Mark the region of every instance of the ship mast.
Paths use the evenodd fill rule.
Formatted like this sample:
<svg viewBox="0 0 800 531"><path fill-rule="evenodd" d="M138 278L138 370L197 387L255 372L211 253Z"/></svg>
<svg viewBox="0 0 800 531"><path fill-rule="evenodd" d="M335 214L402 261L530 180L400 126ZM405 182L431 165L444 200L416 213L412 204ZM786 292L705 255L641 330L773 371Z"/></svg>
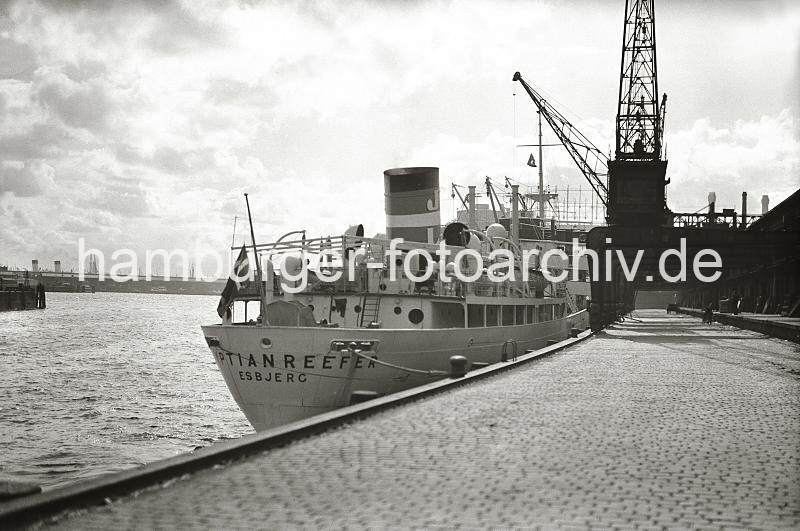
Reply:
<svg viewBox="0 0 800 531"><path fill-rule="evenodd" d="M246 204L253 252L256 265L257 277L257 285L260 304L260 312L262 319L262 323L266 323L266 309L265 290L262 281L263 278L261 269L260 260L255 239L251 213L250 208L248 194L244 193ZM245 307L245 314L246 312L246 305Z"/></svg>
<svg viewBox="0 0 800 531"><path fill-rule="evenodd" d="M544 182L543 177L543 160L542 137L542 114L540 110L537 110L538 118L538 137L539 141L538 144L539 166L538 170L539 184L539 216L543 224L545 219L544 206L544 199L545 197L543 185Z"/></svg>

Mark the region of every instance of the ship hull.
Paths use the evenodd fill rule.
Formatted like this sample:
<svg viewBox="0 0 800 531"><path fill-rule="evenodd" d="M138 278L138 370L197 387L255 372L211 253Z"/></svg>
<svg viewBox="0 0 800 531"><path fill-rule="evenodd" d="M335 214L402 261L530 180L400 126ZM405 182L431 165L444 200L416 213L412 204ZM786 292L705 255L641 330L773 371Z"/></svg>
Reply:
<svg viewBox="0 0 800 531"><path fill-rule="evenodd" d="M585 329L588 325L587 311L581 311L562 318L534 324L468 328L412 329L302 327L273 327L230 325L204 325L203 331L218 367L235 400L255 429L260 431L348 405L354 391L363 391L382 396L443 378L449 369L449 358L455 355L463 355L472 363L498 363L505 347L509 359L514 353L514 342L518 354L545 346L549 340L564 340L573 328ZM354 354L346 347L355 342L362 355Z"/></svg>

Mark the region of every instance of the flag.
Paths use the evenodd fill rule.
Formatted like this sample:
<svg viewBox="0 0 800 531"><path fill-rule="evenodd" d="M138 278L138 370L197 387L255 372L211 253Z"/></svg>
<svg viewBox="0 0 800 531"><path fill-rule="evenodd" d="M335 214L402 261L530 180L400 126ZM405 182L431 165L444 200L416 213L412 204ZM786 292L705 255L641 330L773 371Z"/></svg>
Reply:
<svg viewBox="0 0 800 531"><path fill-rule="evenodd" d="M234 280L234 277L243 278L247 276L249 272L249 260L246 247L243 245L233 267L233 272L229 277L221 295L220 301L218 305L217 312L220 318L224 318L227 311L238 292L240 286L238 280Z"/></svg>
<svg viewBox="0 0 800 531"><path fill-rule="evenodd" d="M536 162L533 154L531 153L528 160L527 165L531 166L532 167L536 167Z"/></svg>

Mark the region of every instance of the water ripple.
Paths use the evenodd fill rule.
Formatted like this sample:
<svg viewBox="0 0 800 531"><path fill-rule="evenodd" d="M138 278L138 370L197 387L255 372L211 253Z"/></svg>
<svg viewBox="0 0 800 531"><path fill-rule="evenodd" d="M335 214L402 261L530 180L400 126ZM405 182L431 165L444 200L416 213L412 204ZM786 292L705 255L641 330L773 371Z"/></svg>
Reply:
<svg viewBox="0 0 800 531"><path fill-rule="evenodd" d="M203 340L200 324L214 322L217 297L152 294L80 294L48 293L48 309L40 311L0 313L0 358L4 367L0 374L0 476L37 482L47 489L169 457L218 440L233 438L253 431L232 400Z"/></svg>

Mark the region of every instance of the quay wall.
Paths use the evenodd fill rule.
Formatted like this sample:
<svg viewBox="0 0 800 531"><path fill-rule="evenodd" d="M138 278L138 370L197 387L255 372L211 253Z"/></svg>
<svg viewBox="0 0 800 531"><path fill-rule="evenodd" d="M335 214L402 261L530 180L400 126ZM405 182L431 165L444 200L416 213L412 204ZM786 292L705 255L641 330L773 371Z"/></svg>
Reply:
<svg viewBox="0 0 800 531"><path fill-rule="evenodd" d="M739 328L762 333L769 336L800 343L800 324L795 323L796 319L792 320L784 319L780 316L776 315L772 316L757 315L736 315L719 312L714 312L713 319L717 322ZM703 311L689 308L678 308L676 312L700 318L702 318Z"/></svg>
<svg viewBox="0 0 800 531"><path fill-rule="evenodd" d="M32 288L17 289L0 291L0 311L27 310L37 308L37 302L36 291Z"/></svg>

